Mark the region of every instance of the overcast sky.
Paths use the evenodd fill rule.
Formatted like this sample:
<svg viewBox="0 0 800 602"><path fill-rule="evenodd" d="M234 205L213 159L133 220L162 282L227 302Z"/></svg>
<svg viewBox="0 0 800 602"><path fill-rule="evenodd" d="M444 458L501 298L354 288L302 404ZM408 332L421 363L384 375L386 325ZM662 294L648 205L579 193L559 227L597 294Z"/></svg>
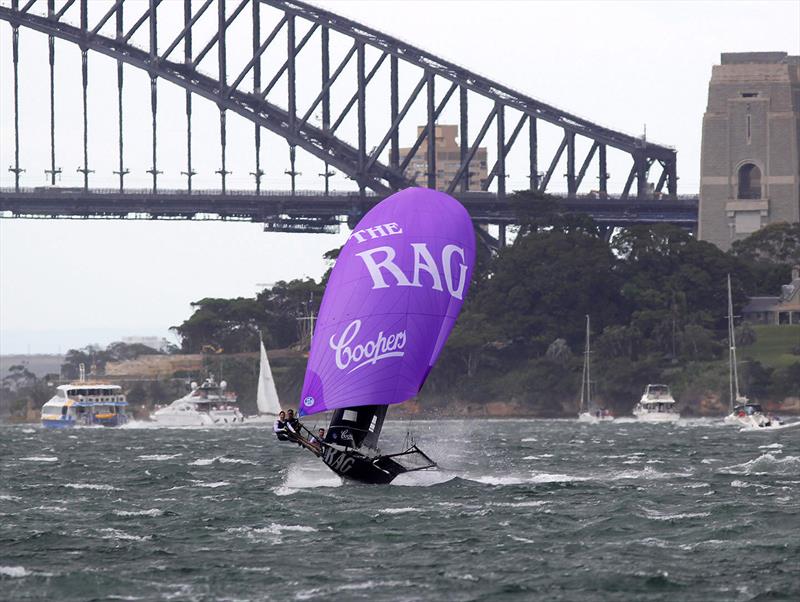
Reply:
<svg viewBox="0 0 800 602"><path fill-rule="evenodd" d="M400 38L529 95L609 127L639 135L678 148L679 190L690 194L698 190L701 123L711 69L722 52L776 50L800 55L800 2L503 2L369 1L330 1L323 6ZM55 352L95 342L104 344L125 335L162 335L191 314L190 302L209 296L253 296L260 284L306 276L318 278L325 269L321 254L342 244L347 235L306 235L263 233L259 225L246 223L19 220L0 220L0 353ZM23 186L42 186L49 161L49 124L47 38L40 33L21 30L21 161ZM116 109L115 62L90 54L90 164L93 186L113 186L116 155ZM80 186L81 138L80 54L62 41L57 45L57 165L63 169L60 186ZM130 187L147 187L151 162L149 89L145 75L126 68L126 167L132 170L127 182ZM185 153L183 92L163 82L159 86L159 165L162 187L182 187ZM218 112L212 104L198 99L195 112L194 149L197 187L218 188ZM10 25L0 22L0 186L12 185L13 129ZM251 187L253 126L242 119L229 117L228 164L231 188ZM288 189L286 142L264 135L265 186L274 189ZM298 93L309 102L318 92L318 52L309 49L305 63L298 63ZM233 78L247 60L250 47L245 22L229 36L229 78ZM159 7L159 47L165 48L182 16L182 4L169 0ZM381 137L386 88L378 78L367 102L372 136ZM321 189L320 164L301 154L299 188ZM527 175L523 149L508 164L510 187L523 187ZM407 146L425 113L415 106L400 137ZM611 159L612 188L619 189L628 169L625 157ZM100 18L111 3L98 0L90 3L90 21ZM559 141L554 131L544 133L543 154ZM341 130L345 139L353 136L355 122L348 118ZM213 50L200 68L215 76ZM126 11L130 20L147 3L138 2ZM353 91L345 87L335 96L342 105ZM352 188L352 183L338 174L335 188ZM131 42L146 47L145 27ZM480 119L481 104L475 101L471 122ZM334 53L346 51L345 41L334 40ZM282 58L265 56L265 71ZM79 13L71 8L66 20L75 23ZM439 122L454 123L455 113L449 112ZM554 190L564 185L555 177Z"/></svg>

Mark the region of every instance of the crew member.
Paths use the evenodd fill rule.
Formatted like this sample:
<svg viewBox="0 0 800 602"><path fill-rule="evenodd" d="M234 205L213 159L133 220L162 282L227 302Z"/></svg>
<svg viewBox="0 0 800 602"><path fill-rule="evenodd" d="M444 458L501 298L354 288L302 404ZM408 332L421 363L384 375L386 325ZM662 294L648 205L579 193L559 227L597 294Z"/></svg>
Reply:
<svg viewBox="0 0 800 602"><path fill-rule="evenodd" d="M316 436L312 435L309 439L309 443L314 446L321 449L322 443L324 441L325 429L320 427Z"/></svg>
<svg viewBox="0 0 800 602"><path fill-rule="evenodd" d="M287 434L286 422L286 415L284 411L280 411L278 417L275 421L273 427L273 432L277 435L278 440L283 441L287 441L289 438Z"/></svg>

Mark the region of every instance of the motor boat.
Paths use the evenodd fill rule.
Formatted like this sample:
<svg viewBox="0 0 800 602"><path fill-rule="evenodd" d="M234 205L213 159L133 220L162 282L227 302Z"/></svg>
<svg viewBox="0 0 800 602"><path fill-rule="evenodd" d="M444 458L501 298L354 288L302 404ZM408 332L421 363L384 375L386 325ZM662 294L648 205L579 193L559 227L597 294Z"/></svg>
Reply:
<svg viewBox="0 0 800 602"><path fill-rule="evenodd" d="M633 410L634 417L643 422L673 422L679 419L679 413L675 407L676 401L671 395L669 387L664 384L648 384L640 400Z"/></svg>
<svg viewBox="0 0 800 602"><path fill-rule="evenodd" d="M230 424L244 423L245 419L238 407L235 394L226 392L227 384L224 380L217 384L212 375L199 385L195 382L191 382L191 391L186 395L161 408L155 410L150 416L151 420L159 424L170 426L219 426Z"/></svg>

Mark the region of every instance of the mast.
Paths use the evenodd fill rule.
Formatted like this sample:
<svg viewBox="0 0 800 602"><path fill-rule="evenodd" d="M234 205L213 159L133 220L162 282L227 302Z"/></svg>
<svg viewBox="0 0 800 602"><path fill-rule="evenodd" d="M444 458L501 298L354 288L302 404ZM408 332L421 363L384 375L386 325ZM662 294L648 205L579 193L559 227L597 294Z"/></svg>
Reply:
<svg viewBox="0 0 800 602"><path fill-rule="evenodd" d="M730 408L732 413L736 402L740 399L740 394L738 382L738 374L736 354L735 334L733 318L732 297L730 273L727 277L728 307L728 322L729 344L729 380Z"/></svg>
<svg viewBox="0 0 800 602"><path fill-rule="evenodd" d="M589 315L586 315L586 329L585 342L584 359L582 377L580 399L580 406L579 413L588 412L591 401L591 385L590 362L590 320Z"/></svg>

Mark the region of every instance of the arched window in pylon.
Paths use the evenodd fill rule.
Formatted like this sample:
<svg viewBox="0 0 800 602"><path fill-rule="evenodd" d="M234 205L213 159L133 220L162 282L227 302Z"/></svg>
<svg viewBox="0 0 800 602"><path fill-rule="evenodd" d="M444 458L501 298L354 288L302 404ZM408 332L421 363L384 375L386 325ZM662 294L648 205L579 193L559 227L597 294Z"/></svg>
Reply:
<svg viewBox="0 0 800 602"><path fill-rule="evenodd" d="M738 175L738 199L761 199L761 170L754 164L750 163L746 163L739 168Z"/></svg>

